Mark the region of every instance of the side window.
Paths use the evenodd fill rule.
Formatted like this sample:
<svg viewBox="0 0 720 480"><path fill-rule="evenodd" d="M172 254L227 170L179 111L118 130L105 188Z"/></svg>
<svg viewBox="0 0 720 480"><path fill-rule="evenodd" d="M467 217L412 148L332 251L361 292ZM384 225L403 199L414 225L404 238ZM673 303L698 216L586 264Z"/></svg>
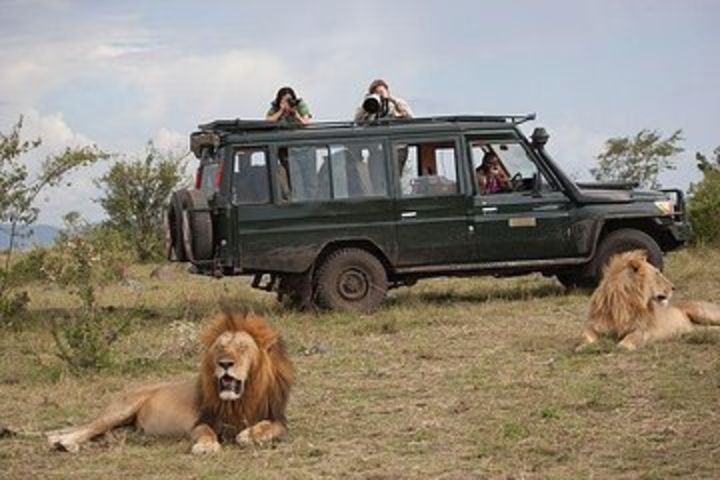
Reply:
<svg viewBox="0 0 720 480"><path fill-rule="evenodd" d="M235 150L233 161L233 203L240 204L247 204L266 203L270 201L270 191L267 158L265 149L251 148Z"/></svg>
<svg viewBox="0 0 720 480"><path fill-rule="evenodd" d="M209 198L215 194L219 189L220 163L212 149L208 148L204 148L200 158L200 164L198 168L196 180L196 188L202 191Z"/></svg>
<svg viewBox="0 0 720 480"><path fill-rule="evenodd" d="M279 163L278 172L280 177L278 180L281 199L296 202L303 202L330 199L330 181L329 154L327 146L292 146L279 148Z"/></svg>
<svg viewBox="0 0 720 480"><path fill-rule="evenodd" d="M455 141L409 144L411 143L395 144L396 158L399 164L401 193L403 197L450 195L458 193L457 170L457 159Z"/></svg>
<svg viewBox="0 0 720 480"><path fill-rule="evenodd" d="M331 199L347 199L380 196L387 196L387 188L384 151L381 142L337 144L315 146L299 146L279 147L278 152L277 182L281 201L299 202L324 201Z"/></svg>
<svg viewBox="0 0 720 480"><path fill-rule="evenodd" d="M534 189L539 180L543 191L556 190L548 181L520 143L499 143L474 141L470 143L471 148L476 187L478 193L483 195L530 191Z"/></svg>
<svg viewBox="0 0 720 480"><path fill-rule="evenodd" d="M385 171L385 158L381 142L371 142L359 144L354 143L341 145L337 144L330 145L333 194L334 199L361 198L387 195L387 189Z"/></svg>

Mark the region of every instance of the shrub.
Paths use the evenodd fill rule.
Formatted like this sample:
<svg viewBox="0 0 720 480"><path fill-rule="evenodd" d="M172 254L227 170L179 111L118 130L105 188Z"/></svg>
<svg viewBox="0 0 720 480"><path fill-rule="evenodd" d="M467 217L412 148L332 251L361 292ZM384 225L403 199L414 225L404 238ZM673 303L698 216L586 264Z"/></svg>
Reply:
<svg viewBox="0 0 720 480"><path fill-rule="evenodd" d="M47 254L43 268L49 280L64 288L81 300L81 308L72 313L70 319L61 323L52 318L50 328L57 351L57 356L67 364L73 373L106 367L110 362L111 346L126 330L129 325L129 319L117 319L109 317L98 307L96 300L96 291L108 283L119 278L119 273L124 270L124 253L107 248L107 238L88 226L77 214L69 214L66 218L66 229L59 236L54 247Z"/></svg>
<svg viewBox="0 0 720 480"><path fill-rule="evenodd" d="M692 226L694 242L704 244L720 246L720 146L714 150L715 158L713 162L709 161L699 152L696 156L699 168L703 173L703 179L698 183L691 186L688 204L688 215Z"/></svg>

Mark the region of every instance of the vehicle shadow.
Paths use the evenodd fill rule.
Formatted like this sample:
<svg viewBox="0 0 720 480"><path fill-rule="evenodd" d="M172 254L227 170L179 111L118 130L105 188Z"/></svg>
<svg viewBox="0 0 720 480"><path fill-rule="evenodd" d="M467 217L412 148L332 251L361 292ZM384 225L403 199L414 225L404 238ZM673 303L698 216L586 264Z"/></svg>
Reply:
<svg viewBox="0 0 720 480"><path fill-rule="evenodd" d="M476 303L484 303L498 301L518 301L541 298L563 296L569 291L562 286L553 284L546 285L520 286L511 286L504 288L493 288L489 290L482 290L471 292L444 291L430 292L420 292L416 293L411 290L399 293L387 299L387 304L395 306L413 302L418 302L434 304L444 304L461 302Z"/></svg>

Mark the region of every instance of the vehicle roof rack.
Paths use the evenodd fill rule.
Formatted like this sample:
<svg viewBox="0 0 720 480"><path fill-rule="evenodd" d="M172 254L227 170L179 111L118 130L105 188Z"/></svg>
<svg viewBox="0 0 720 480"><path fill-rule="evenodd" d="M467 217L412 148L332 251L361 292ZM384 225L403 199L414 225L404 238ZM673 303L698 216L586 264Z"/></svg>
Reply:
<svg viewBox="0 0 720 480"><path fill-rule="evenodd" d="M524 115L470 115L438 116L411 118L385 118L360 122L318 122L303 126L295 124L291 124L261 120L248 120L240 119L218 120L197 126L199 130L205 132L217 132L236 133L260 131L306 129L319 129L377 126L406 125L442 123L467 123L500 122L518 125L528 121L535 120L537 114L532 113Z"/></svg>

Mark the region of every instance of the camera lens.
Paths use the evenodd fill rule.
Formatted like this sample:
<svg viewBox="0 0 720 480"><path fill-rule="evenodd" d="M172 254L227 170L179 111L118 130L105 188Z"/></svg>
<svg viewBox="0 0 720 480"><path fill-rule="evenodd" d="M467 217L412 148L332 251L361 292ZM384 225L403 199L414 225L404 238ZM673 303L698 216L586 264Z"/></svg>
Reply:
<svg viewBox="0 0 720 480"><path fill-rule="evenodd" d="M366 96L363 102L362 106L364 110L368 113L373 114L377 114L381 109L382 105L381 98L376 94L371 94Z"/></svg>

